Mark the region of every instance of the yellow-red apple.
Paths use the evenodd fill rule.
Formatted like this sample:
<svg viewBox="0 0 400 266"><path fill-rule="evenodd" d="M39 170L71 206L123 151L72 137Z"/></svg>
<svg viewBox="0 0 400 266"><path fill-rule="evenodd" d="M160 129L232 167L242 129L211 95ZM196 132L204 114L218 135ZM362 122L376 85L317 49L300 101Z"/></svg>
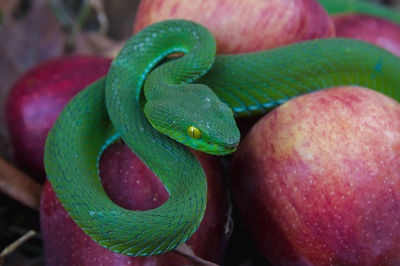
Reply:
<svg viewBox="0 0 400 266"><path fill-rule="evenodd" d="M239 147L232 164L232 191L234 199L249 232L264 256L275 265L399 265L400 261L400 104L384 95L365 88L355 87L337 87L308 94L289 101L274 110L256 123Z"/></svg>
<svg viewBox="0 0 400 266"><path fill-rule="evenodd" d="M207 27L212 33L216 39L218 53L240 53L264 50L288 44L316 38L333 37L334 33L333 23L323 8L314 0L265 0L261 1L255 0L246 1L226 0L141 0L134 23L134 33L153 23L168 19L186 19L195 21Z"/></svg>
<svg viewBox="0 0 400 266"><path fill-rule="evenodd" d="M353 38L368 42L382 47L399 56L400 56L400 25L394 23L385 19L361 14L345 14L343 15L337 15L333 17L337 37Z"/></svg>

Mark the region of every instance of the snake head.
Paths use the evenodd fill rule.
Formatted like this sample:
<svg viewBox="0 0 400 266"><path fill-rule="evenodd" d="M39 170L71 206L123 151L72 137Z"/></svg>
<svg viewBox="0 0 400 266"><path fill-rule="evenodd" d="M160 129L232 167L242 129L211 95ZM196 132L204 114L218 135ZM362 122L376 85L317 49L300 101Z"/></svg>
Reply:
<svg viewBox="0 0 400 266"><path fill-rule="evenodd" d="M184 85L168 85L170 88L164 88L150 89L151 93L146 93L146 97L147 101L144 108L145 115L154 128L160 132L191 148L211 154L218 155L226 155L234 152L238 145L240 138L240 133L235 122L232 111L228 105L221 101L213 91L205 85L197 84Z"/></svg>

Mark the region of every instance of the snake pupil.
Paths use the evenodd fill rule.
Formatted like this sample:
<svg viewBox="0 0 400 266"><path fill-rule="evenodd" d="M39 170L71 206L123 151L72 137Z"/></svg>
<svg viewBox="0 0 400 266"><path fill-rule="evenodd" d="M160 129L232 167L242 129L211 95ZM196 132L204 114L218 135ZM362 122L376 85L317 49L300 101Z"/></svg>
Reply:
<svg viewBox="0 0 400 266"><path fill-rule="evenodd" d="M196 139L200 139L202 135L200 130L195 127L191 126L190 126L187 131L188 134L191 138Z"/></svg>

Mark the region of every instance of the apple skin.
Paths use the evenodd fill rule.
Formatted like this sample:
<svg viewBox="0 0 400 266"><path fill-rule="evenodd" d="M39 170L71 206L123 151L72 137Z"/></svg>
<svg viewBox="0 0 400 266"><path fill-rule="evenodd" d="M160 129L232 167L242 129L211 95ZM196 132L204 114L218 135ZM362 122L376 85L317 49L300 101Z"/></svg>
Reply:
<svg viewBox="0 0 400 266"><path fill-rule="evenodd" d="M186 19L195 21L207 27L217 40L217 52L226 54L251 52L264 50L292 43L318 38L334 37L334 24L323 8L314 0L265 0L261 1L257 0L243 1L227 0L142 0L139 5L134 24L134 33L153 23L168 19Z"/></svg>
<svg viewBox="0 0 400 266"><path fill-rule="evenodd" d="M339 15L333 16L337 37L353 38L368 42L384 48L400 57L400 25L394 23L390 21L380 18L366 15L356 14L345 14L343 15Z"/></svg>
<svg viewBox="0 0 400 266"><path fill-rule="evenodd" d="M156 256L137 258L122 255L103 248L86 235L73 221L68 215L58 200L48 180L44 188L41 201L41 224L44 243L46 265L97 265L101 264L110 265L192 265L188 260L172 252ZM156 208L168 199L168 194L161 182L130 150L124 143L120 142L110 146L104 153L100 161L100 173L103 186L109 198L122 207L137 210L144 210ZM224 231L226 220L225 214L226 200L222 166L216 158L199 152L194 151L195 155L200 161L205 170L208 182L207 208L203 219L198 229L186 243L191 246L196 255L202 258L219 263L223 260L227 241Z"/></svg>
<svg viewBox="0 0 400 266"><path fill-rule="evenodd" d="M43 161L44 149L45 140L49 131L65 104L76 94L88 85L106 74L112 59L90 56L70 56L50 60L36 66L21 77L11 89L5 101L5 118L10 139L11 155L15 164L20 168L38 180L43 181L45 176Z"/></svg>
<svg viewBox="0 0 400 266"><path fill-rule="evenodd" d="M248 231L265 257L274 265L399 265L400 259L400 105L392 99L369 89L357 87L336 87L301 96L287 102L274 110L257 122L242 142L233 158L232 167L232 190L233 198Z"/></svg>

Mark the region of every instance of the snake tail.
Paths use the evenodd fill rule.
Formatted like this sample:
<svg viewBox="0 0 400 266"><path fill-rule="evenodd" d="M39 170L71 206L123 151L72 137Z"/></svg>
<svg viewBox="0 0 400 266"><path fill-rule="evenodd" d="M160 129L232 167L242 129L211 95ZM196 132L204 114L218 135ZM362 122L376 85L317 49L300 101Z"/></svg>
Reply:
<svg viewBox="0 0 400 266"><path fill-rule="evenodd" d="M369 15L386 19L398 24L400 24L400 15L398 11L393 8L388 7L381 4L374 3L365 1L355 0L317 0L327 11L331 15L343 13L357 13Z"/></svg>

